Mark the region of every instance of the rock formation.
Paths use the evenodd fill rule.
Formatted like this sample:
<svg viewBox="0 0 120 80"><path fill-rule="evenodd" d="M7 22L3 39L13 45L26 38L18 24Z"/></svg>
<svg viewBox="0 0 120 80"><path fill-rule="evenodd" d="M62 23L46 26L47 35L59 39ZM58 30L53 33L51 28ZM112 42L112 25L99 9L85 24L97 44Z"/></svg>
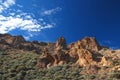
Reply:
<svg viewBox="0 0 120 80"><path fill-rule="evenodd" d="M42 54L39 59L37 64L38 68L40 66L41 68L41 64L42 66L44 62L44 67L49 68L51 66L55 66L62 65L68 62L69 58L68 60L69 56L67 53L65 53L67 47L66 46L66 42L65 38L61 37L56 41L56 42L53 50L55 51L50 52L52 51L50 51L46 48L44 48ZM46 61L45 62L41 60L43 60L46 59Z"/></svg>
<svg viewBox="0 0 120 80"><path fill-rule="evenodd" d="M50 68L52 66L56 66L66 64L70 62L74 64L72 65L77 65L81 67L87 67L89 68L86 69L95 71L94 73L98 72L97 71L97 67L108 66L110 66L114 64L116 65L120 64L120 50L112 50L106 47L104 47L100 46L100 45L95 38L91 37L86 37L81 40L79 40L76 42L72 43L67 46L66 41L67 40L63 37L58 38L58 40L54 43L41 42L35 41L30 42L25 40L22 36L13 36L9 34L0 34L0 50L4 51L11 50L16 50L31 51L35 53L40 54L40 56L37 60L37 62L36 66L39 68ZM88 73L91 73L91 71L88 71ZM91 66L88 67L88 65L89 65Z"/></svg>
<svg viewBox="0 0 120 80"><path fill-rule="evenodd" d="M41 53L38 51L42 50L40 48L40 46L43 46L43 43L39 42L41 43L37 42L33 42L35 41L31 42L27 41L21 36L13 36L9 34L0 34L0 50L14 49L19 49L27 51L35 51L39 53ZM44 42L44 45L47 46L47 43Z"/></svg>
<svg viewBox="0 0 120 80"><path fill-rule="evenodd" d="M12 36L9 34L4 34L2 35L1 33L0 37L0 41L3 40L7 41L5 42L9 44L13 44L13 45L17 43L21 43L25 42L25 39L21 36Z"/></svg>
<svg viewBox="0 0 120 80"><path fill-rule="evenodd" d="M92 37L86 37L80 41L80 46L81 46L86 49L93 51L97 51L100 50L100 46L96 39Z"/></svg>
<svg viewBox="0 0 120 80"><path fill-rule="evenodd" d="M66 49L67 45L66 44L66 39L65 38L61 36L56 42L55 46L56 48L59 47L62 49Z"/></svg>
<svg viewBox="0 0 120 80"><path fill-rule="evenodd" d="M108 58L104 56L101 58L101 60L100 65L105 66L110 66L112 63L106 59Z"/></svg>
<svg viewBox="0 0 120 80"><path fill-rule="evenodd" d="M109 80L113 79L116 80L120 80L120 49L116 50L109 49L108 47L102 46L98 43L96 39L92 37L86 37L73 43L67 44L66 39L63 37L58 38L55 43L49 42L30 41L26 41L22 36L13 36L9 34L0 34L0 80L33 80L37 79L42 80L50 80L54 79L57 80L88 80Z"/></svg>
<svg viewBox="0 0 120 80"><path fill-rule="evenodd" d="M89 51L85 49L79 49L77 53L78 53L78 57L79 57L76 63L77 64L83 67L87 66L88 64L92 65L95 64L95 61L93 60L92 53Z"/></svg>
<svg viewBox="0 0 120 80"><path fill-rule="evenodd" d="M43 64L47 67L48 65L49 67L52 66L58 66L59 64L63 64L71 62L82 67L86 67L88 64L92 66L92 65L101 66L109 66L110 64L111 63L107 60L106 59L100 52L99 54L100 49L102 49L102 48L96 40L96 39L91 37L87 37L83 39L69 45L68 46L67 48L66 46L66 42L65 38L61 37L56 41L56 42L52 53L49 53L51 52L47 50L47 54L45 54L45 52L42 53L46 55L47 56L43 57L42 56L41 54L41 58L38 59L41 59L39 63L38 61L38 65L40 63L44 63L44 61L42 62L41 60L46 58L46 61L48 58L49 62L47 64Z"/></svg>

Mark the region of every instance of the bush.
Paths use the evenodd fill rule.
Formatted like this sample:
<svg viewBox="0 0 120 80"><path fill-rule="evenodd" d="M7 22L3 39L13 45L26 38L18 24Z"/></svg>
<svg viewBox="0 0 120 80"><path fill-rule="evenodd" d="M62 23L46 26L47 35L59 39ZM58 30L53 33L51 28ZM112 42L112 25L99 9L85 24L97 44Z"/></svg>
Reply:
<svg viewBox="0 0 120 80"><path fill-rule="evenodd" d="M110 74L110 73L105 72L105 70L109 69L109 67L103 67L99 70L103 71L104 74L97 74L97 73L93 75L89 74L86 74L86 72L85 68L82 68L78 66L72 66L73 63L71 63L65 64L61 66L51 67L48 69L38 69L35 65L37 61L37 58L41 55L32 53L31 52L19 53L18 52L6 55L2 55L4 54L0 52L0 80L95 80L102 79L106 80L113 79L119 80L120 78L120 71L115 71Z"/></svg>

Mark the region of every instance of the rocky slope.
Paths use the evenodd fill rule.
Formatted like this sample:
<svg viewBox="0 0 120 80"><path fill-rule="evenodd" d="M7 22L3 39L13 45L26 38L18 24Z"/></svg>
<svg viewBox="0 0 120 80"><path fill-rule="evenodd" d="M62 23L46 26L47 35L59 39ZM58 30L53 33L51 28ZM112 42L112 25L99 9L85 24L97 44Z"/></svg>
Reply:
<svg viewBox="0 0 120 80"><path fill-rule="evenodd" d="M106 70L108 72L116 71L120 71L120 50L112 50L107 47L104 47L99 44L95 38L91 37L86 37L81 40L79 40L68 45L66 44L66 40L65 38L61 36L55 43L51 43L34 41L30 42L25 40L22 36L13 36L9 34L0 34L0 51L3 51L6 55L10 55L15 53L16 52L22 53L27 52L34 53L40 56L36 58L36 61L34 66L39 69L50 69L51 67L60 66L67 64L70 64L71 67L78 67L83 68L86 70L80 73L83 74L96 74L105 73ZM100 69L104 67L106 67L105 71ZM118 74L117 78L120 79L120 74ZM24 55L23 53L22 55Z"/></svg>
<svg viewBox="0 0 120 80"><path fill-rule="evenodd" d="M61 37L56 41L55 46L53 46L53 52L49 51L46 47L43 51L42 54L38 60L37 64L38 68L40 64L41 65L40 68L43 64L44 65L43 67L54 66L65 64L71 62L75 63L73 64L75 65L79 65L81 67L87 67L88 65L92 65L92 66L94 65L98 67L107 66L112 66L114 62L115 59L119 59L120 58L118 50L111 50L111 49L100 46L100 45L96 40L95 38L91 37L86 37L83 39L68 45L68 47L66 46L66 42L65 38ZM44 61L45 59L45 63ZM48 63L47 61L48 59Z"/></svg>

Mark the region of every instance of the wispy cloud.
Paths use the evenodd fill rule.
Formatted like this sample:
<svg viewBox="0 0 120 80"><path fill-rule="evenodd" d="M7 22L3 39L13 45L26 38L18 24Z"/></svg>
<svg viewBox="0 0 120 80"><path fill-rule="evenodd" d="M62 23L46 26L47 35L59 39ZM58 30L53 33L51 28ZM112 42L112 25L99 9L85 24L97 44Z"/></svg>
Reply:
<svg viewBox="0 0 120 80"><path fill-rule="evenodd" d="M62 8L58 7L56 7L56 8L43 11L42 14L44 15L48 15L55 14L57 12L62 10Z"/></svg>
<svg viewBox="0 0 120 80"><path fill-rule="evenodd" d="M100 45L107 46L111 49L115 50L119 48L119 47L114 44L116 43L110 40L105 40L99 43L102 44Z"/></svg>
<svg viewBox="0 0 120 80"><path fill-rule="evenodd" d="M5 10L11 6L15 4L15 0L7 0L5 1L1 0L0 3L0 13L4 10Z"/></svg>
<svg viewBox="0 0 120 80"><path fill-rule="evenodd" d="M19 17L14 17L12 16L6 17L2 15L0 15L0 30L1 32L0 33L8 33L8 32L13 30L17 28L21 29L19 30L24 30L30 32L37 32L43 30L41 29L45 29L55 27L51 24L47 24L43 26L41 25L43 24L38 24L36 19L34 19L29 15L26 14L26 16L24 20L21 16L20 14Z"/></svg>
<svg viewBox="0 0 120 80"><path fill-rule="evenodd" d="M109 40L102 40L104 41L100 41L100 44L104 46L104 45L109 44L109 46L112 42Z"/></svg>
<svg viewBox="0 0 120 80"><path fill-rule="evenodd" d="M17 4L18 7L22 8L24 6Z"/></svg>
<svg viewBox="0 0 120 80"><path fill-rule="evenodd" d="M115 50L120 49L119 47L110 47L110 49Z"/></svg>
<svg viewBox="0 0 120 80"><path fill-rule="evenodd" d="M43 23L38 22L38 20L32 17L34 16L31 16L35 14L23 12L22 10L15 10L17 11L8 12L8 16L7 16L0 14L0 33L9 33L9 32L14 30L17 29L24 31L26 31L28 35L24 35L24 37L27 39L31 39L29 38L34 36L34 33L39 32L44 29L48 29L53 28L55 24L51 23L45 22L43 18L40 18L40 19ZM6 10L10 9L11 6L16 5L22 8L22 6L18 4L16 4L15 0L4 0L6 1L0 0L0 13L4 12L2 11L8 11ZM57 8L44 11L43 14L46 15L50 15L56 13L56 12L61 10L60 6L59 8L58 6Z"/></svg>
<svg viewBox="0 0 120 80"><path fill-rule="evenodd" d="M110 44L113 43L109 40L106 40L102 42L106 44Z"/></svg>

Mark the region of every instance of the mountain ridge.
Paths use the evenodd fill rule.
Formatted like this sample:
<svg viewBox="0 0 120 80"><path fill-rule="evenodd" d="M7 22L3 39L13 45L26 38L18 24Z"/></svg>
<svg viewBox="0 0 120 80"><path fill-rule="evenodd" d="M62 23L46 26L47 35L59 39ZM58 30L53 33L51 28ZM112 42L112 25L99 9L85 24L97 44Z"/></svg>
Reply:
<svg viewBox="0 0 120 80"><path fill-rule="evenodd" d="M71 63L69 66L74 67L76 67L85 68L86 72L83 72L84 76L86 74L99 74L103 72L105 73L107 73L101 70L102 67L106 67L106 70L104 70L108 72L115 71L120 71L120 50L114 50L107 48L109 47L101 46L94 37L86 37L82 39L75 42L71 43L67 45L66 39L63 36L59 37L55 43L49 42L50 43L45 42L31 41L33 42L27 41L23 38L23 37L19 35L20 36L13 36L9 34L0 34L0 51L6 52L5 53L5 55L11 55L13 56L19 53L22 57L24 55L26 54L20 54L21 53L34 53L31 55L36 55L40 57L36 57L35 60L33 67L37 68L38 69L51 69L52 67L63 66L63 65ZM120 78L120 75L117 77ZM25 63L20 63L23 64Z"/></svg>

